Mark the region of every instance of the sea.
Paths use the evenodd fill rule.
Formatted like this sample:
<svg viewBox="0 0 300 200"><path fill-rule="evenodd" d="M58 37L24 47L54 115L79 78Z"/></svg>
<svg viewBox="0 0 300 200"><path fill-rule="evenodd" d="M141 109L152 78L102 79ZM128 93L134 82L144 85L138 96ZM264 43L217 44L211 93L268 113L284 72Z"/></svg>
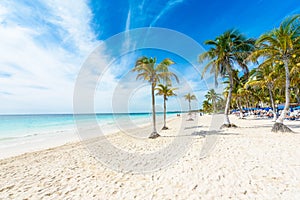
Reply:
<svg viewBox="0 0 300 200"><path fill-rule="evenodd" d="M27 152L34 151L57 146L70 142L80 141L79 129L83 126L88 129L96 128L93 126L98 126L104 134L108 134L116 132L121 129L120 124L131 126L134 125L137 127L147 125L151 123L152 117L152 113L119 113L115 114L109 113L101 113L97 114L84 114L75 116L72 114L37 114L15 115L0 115L0 159L3 158L18 155ZM163 113L157 113L157 118L158 124L161 124L163 119ZM177 112L166 113L168 117L176 116ZM77 127L79 123L81 127Z"/></svg>

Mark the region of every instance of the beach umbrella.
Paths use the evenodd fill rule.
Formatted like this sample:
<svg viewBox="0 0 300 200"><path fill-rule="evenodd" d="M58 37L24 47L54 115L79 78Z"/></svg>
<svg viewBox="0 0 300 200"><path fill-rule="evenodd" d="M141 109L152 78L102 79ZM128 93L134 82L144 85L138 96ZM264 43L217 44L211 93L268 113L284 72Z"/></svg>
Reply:
<svg viewBox="0 0 300 200"><path fill-rule="evenodd" d="M300 106L298 106L296 107L292 108L295 110L300 110Z"/></svg>
<svg viewBox="0 0 300 200"><path fill-rule="evenodd" d="M278 105L277 109L279 110L283 110L284 109L284 105Z"/></svg>

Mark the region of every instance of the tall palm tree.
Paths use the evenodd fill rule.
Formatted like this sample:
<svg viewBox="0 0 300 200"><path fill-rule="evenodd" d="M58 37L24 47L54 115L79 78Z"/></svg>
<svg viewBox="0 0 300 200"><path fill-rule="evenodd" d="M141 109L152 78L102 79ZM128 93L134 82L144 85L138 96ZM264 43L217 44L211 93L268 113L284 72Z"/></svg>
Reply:
<svg viewBox="0 0 300 200"><path fill-rule="evenodd" d="M157 131L156 128L156 121L155 102L155 98L154 91L156 86L158 82L163 81L167 83L171 83L171 78L175 78L177 82L179 82L178 77L173 73L169 71L169 66L175 63L172 60L167 58L162 61L161 63L157 64L156 63L156 58L150 58L143 56L137 60L133 69L131 70L134 72L138 72L136 79L142 79L148 81L151 85L152 108L153 127L153 131L149 137L153 139L158 137L160 136Z"/></svg>
<svg viewBox="0 0 300 200"><path fill-rule="evenodd" d="M293 88L293 92L297 103L300 104L300 55L297 55L295 53L292 57L293 59L291 71L291 87Z"/></svg>
<svg viewBox="0 0 300 200"><path fill-rule="evenodd" d="M169 99L167 98L171 96L175 96L177 95L173 92L178 88L169 88L169 86L167 85L159 84L157 85L159 86L154 89L158 91L156 95L160 95L163 96L164 102L164 125L162 129L162 130L166 130L169 128L166 125L166 101Z"/></svg>
<svg viewBox="0 0 300 200"><path fill-rule="evenodd" d="M239 76L239 71L237 70L233 70L232 73L233 81L232 98L240 111L240 118L243 118L243 111L242 106L246 104L247 104L247 97L249 94L249 93L245 87L245 84L248 78L248 74L247 77L245 74L241 76ZM225 81L223 82L229 84L229 81ZM227 87L226 90L229 90L229 87ZM228 76L227 78L229 79Z"/></svg>
<svg viewBox="0 0 300 200"><path fill-rule="evenodd" d="M190 119L189 117L188 121L193 121L192 117L191 116L191 102L192 100L196 100L197 99L195 95L193 94L187 93L189 94L184 95L185 101L186 99L189 103L189 113Z"/></svg>
<svg viewBox="0 0 300 200"><path fill-rule="evenodd" d="M256 68L253 69L250 73L251 75L247 83L246 82L246 87L250 86L251 87L255 87L268 90L268 92L271 104L274 115L273 120L276 121L277 117L276 113L274 94L275 90L275 86L278 86L279 82L277 81L280 80L278 76L279 71L276 69L276 65L270 64L268 65L260 65Z"/></svg>
<svg viewBox="0 0 300 200"><path fill-rule="evenodd" d="M217 111L224 110L225 108L225 100L221 97L224 95L221 95L220 98L216 103L217 104L216 107Z"/></svg>
<svg viewBox="0 0 300 200"><path fill-rule="evenodd" d="M265 90L261 89L263 88L257 87L250 87L250 86L246 84L245 86L250 95L249 96L248 98L249 102L249 107L251 108L256 107L257 103L258 105L260 101L266 102L265 101Z"/></svg>
<svg viewBox="0 0 300 200"><path fill-rule="evenodd" d="M203 110L203 111L207 113L211 113L212 111L212 104L210 104L208 100L204 100L202 104Z"/></svg>
<svg viewBox="0 0 300 200"><path fill-rule="evenodd" d="M245 75L241 76L239 76L239 71L233 69L232 72L233 85L232 90L232 94L231 107L233 108L237 108L241 111L242 111L242 105L247 102L245 102L245 97L247 94L244 89L244 86L245 80L247 77ZM230 80L228 75L226 75L223 84L227 84L227 86L224 91L226 96L227 97L229 89L230 89ZM241 112L240 113L241 118L243 117L243 113Z"/></svg>
<svg viewBox="0 0 300 200"><path fill-rule="evenodd" d="M205 94L205 98L209 101L210 101L213 106L213 111L215 114L217 110L216 105L217 107L217 101L221 99L221 98L219 93L218 95L214 89L210 89L206 95Z"/></svg>
<svg viewBox="0 0 300 200"><path fill-rule="evenodd" d="M276 62L280 64L284 67L285 71L285 105L284 109L274 125L272 129L273 132L279 132L277 131L285 132L289 132L291 131L288 127L283 124L283 120L284 120L289 109L290 103L290 68L292 64L292 59L293 55L300 55L300 14L290 17L286 18L280 25L280 26L269 33L264 34L260 36L256 43L258 48L251 56L252 59L256 60L260 57L264 57L264 63L269 63Z"/></svg>
<svg viewBox="0 0 300 200"><path fill-rule="evenodd" d="M232 70L234 69L234 65L240 66L247 75L248 71L248 68L246 64L246 59L253 50L254 48L254 39L247 39L241 34L235 30L229 30L219 36L214 40L209 40L205 42L206 45L210 45L212 47L206 52L205 52L199 56L199 62L202 63L207 60L209 61L204 68L202 74L202 79L205 74L210 67L210 73L213 73L215 77L215 84L218 85L217 79L219 76L224 77L228 74L229 80L229 88L227 97L226 101L224 121L224 125L222 126L228 127L232 126L229 119L229 112L232 94L233 84Z"/></svg>
<svg viewBox="0 0 300 200"><path fill-rule="evenodd" d="M189 103L189 113L191 113L191 102L192 100L196 100L197 99L195 95L193 94L187 93L189 94L184 95L185 101L186 99Z"/></svg>

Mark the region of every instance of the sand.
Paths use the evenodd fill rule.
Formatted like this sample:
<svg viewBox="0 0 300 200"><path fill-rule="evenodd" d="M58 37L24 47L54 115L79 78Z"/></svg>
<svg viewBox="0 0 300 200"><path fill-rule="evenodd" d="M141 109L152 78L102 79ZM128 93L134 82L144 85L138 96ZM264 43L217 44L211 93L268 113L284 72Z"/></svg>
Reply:
<svg viewBox="0 0 300 200"><path fill-rule="evenodd" d="M159 131L163 137L153 140L145 139L148 128L133 131L131 135L119 133L82 143L73 143L45 150L25 154L0 160L0 199L231 199L300 199L300 121L290 121L286 122L296 133L270 133L272 122L268 120L259 120L241 119L231 116L231 120L240 128L226 130L219 132L210 127L212 120L214 125L217 120L211 116L207 116L197 117L196 121L187 122L185 116L178 118L173 118L168 124L171 130ZM102 145L108 142L120 151L115 151L108 155L100 154L97 150L104 152L109 147ZM140 159L136 159L137 155L141 155Z"/></svg>

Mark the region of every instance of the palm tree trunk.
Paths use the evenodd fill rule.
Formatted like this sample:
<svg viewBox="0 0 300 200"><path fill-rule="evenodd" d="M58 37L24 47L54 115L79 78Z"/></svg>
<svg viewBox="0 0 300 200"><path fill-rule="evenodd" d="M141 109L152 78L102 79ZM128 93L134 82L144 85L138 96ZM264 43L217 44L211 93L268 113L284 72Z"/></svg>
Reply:
<svg viewBox="0 0 300 200"><path fill-rule="evenodd" d="M163 129L168 129L166 126L166 96L164 96L164 124Z"/></svg>
<svg viewBox="0 0 300 200"><path fill-rule="evenodd" d="M272 108L273 112L274 117L273 115L273 121L276 121L277 117L275 105L273 96L272 89L270 85L268 85L269 94Z"/></svg>
<svg viewBox="0 0 300 200"><path fill-rule="evenodd" d="M250 99L251 98L247 97L247 111L249 116L251 113L250 109L251 107L250 103Z"/></svg>
<svg viewBox="0 0 300 200"><path fill-rule="evenodd" d="M299 90L299 88L296 88L295 91L297 102L299 105L300 103Z"/></svg>
<svg viewBox="0 0 300 200"><path fill-rule="evenodd" d="M282 111L281 115L279 117L276 121L278 123L283 123L283 119L284 120L289 109L290 103L290 75L288 66L288 62L285 60L284 62L286 78L285 96L285 106L283 110Z"/></svg>
<svg viewBox="0 0 300 200"><path fill-rule="evenodd" d="M290 75L288 66L288 62L285 58L284 60L285 72L286 76L286 80L285 97L285 105L284 109L283 109L281 114L278 119L277 119L275 124L273 125L272 132L279 132L277 131L284 132L292 132L292 130L287 127L288 126L283 125L283 122L289 109L290 103Z"/></svg>
<svg viewBox="0 0 300 200"><path fill-rule="evenodd" d="M189 114L189 119L186 121L193 121L191 110L191 101L189 98L189 112L188 116Z"/></svg>
<svg viewBox="0 0 300 200"><path fill-rule="evenodd" d="M243 116L243 112L240 99L239 98L237 105L238 103L238 107L240 111L240 117L241 119L245 116Z"/></svg>
<svg viewBox="0 0 300 200"><path fill-rule="evenodd" d="M214 100L212 101L213 105L213 109L214 109L213 113L216 113L216 109L217 111L216 106L216 101Z"/></svg>
<svg viewBox="0 0 300 200"><path fill-rule="evenodd" d="M229 114L230 105L232 96L233 84L233 78L231 73L229 73L229 77L230 81L228 95L226 101L225 111L224 116L224 123L227 127L228 126L230 125Z"/></svg>
<svg viewBox="0 0 300 200"><path fill-rule="evenodd" d="M155 104L155 97L154 93L155 89L155 86L152 82L151 86L152 85L151 91L152 99L152 110L153 126L153 131L149 137L150 139L151 137L153 139L158 137L161 136L157 133L156 128L156 119Z"/></svg>

